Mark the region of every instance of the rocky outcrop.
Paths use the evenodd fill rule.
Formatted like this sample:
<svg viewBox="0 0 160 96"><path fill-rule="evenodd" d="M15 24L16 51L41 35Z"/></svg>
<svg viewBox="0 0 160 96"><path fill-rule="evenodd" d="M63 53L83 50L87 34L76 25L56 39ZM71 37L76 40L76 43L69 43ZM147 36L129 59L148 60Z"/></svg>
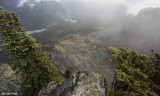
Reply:
<svg viewBox="0 0 160 96"><path fill-rule="evenodd" d="M9 80L4 79L6 80L0 78L0 96L3 95L3 96L7 96L7 94L10 96L14 95L19 96L23 95L22 94L22 91L20 86Z"/></svg>
<svg viewBox="0 0 160 96"><path fill-rule="evenodd" d="M79 79L76 83L78 84L72 89L74 90L68 93L68 96L105 96L105 90L104 77L101 75L97 73L82 73L79 75Z"/></svg>
<svg viewBox="0 0 160 96"><path fill-rule="evenodd" d="M59 83L57 83L53 81L49 83L44 86L40 91L38 95L39 96L46 96L51 93L52 90L55 90L58 84Z"/></svg>
<svg viewBox="0 0 160 96"><path fill-rule="evenodd" d="M19 78L15 76L14 73L14 72L11 67L7 64L0 64L1 65L0 68L0 96L2 95L5 96L10 95L8 96L15 95L21 96L22 95L22 91L21 88L17 82L17 78Z"/></svg>
<svg viewBox="0 0 160 96"><path fill-rule="evenodd" d="M7 64L2 64L0 67L0 78L5 79L13 79L14 75L13 76L14 73L11 67Z"/></svg>
<svg viewBox="0 0 160 96"><path fill-rule="evenodd" d="M104 78L101 74L90 72L79 72L72 77L67 80L63 84L57 85L57 83L53 82L51 82L48 84L40 91L38 96L105 96L106 92L107 85Z"/></svg>

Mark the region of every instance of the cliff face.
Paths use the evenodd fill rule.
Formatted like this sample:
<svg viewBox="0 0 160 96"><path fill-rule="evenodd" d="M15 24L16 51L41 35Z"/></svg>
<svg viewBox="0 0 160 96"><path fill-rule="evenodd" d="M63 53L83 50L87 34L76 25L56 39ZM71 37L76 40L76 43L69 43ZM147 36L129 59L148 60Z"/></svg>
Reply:
<svg viewBox="0 0 160 96"><path fill-rule="evenodd" d="M107 84L108 79L106 78L102 75L98 73L93 72L89 72L85 71L83 72L77 72L77 73L72 75L71 77L67 78L65 82L61 84L59 84L53 81L45 85L40 91L38 95L39 96L106 96L107 89L110 87ZM23 96L23 91L21 87L15 80L15 78L10 76L14 73L14 72L10 66L6 64L2 64L4 65L0 66L0 73L1 71L0 82L0 94L3 95L9 94L14 95ZM3 73L2 75L1 73ZM5 75L5 79L4 77Z"/></svg>
<svg viewBox="0 0 160 96"><path fill-rule="evenodd" d="M107 85L104 78L101 74L90 72L79 72L72 77L67 80L66 81L66 82L60 85L56 84L58 83L53 82L53 81L48 84L40 91L38 96L105 96L106 92Z"/></svg>
<svg viewBox="0 0 160 96"><path fill-rule="evenodd" d="M49 53L51 54L51 59L61 70L62 68L62 73L65 73L66 71L70 73L76 73L79 71L86 71L99 73L103 75L104 75L105 78L107 78L108 84L110 87L112 80L113 82L114 73L113 68L114 70L114 65L109 63L110 56L107 50L107 45L101 41L98 40L94 38L95 36L95 34L85 35L78 34L74 35L70 35L57 41L60 42L56 45L54 47Z"/></svg>

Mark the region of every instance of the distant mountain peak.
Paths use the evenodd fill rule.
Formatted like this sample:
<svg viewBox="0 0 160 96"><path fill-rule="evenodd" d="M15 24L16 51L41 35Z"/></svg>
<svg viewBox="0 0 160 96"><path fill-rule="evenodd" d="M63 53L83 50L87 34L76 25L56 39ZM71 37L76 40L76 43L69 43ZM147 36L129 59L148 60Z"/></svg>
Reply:
<svg viewBox="0 0 160 96"><path fill-rule="evenodd" d="M153 15L160 14L160 8L158 7L156 8L150 7L148 8L142 9L139 13L138 15L140 16L141 15Z"/></svg>
<svg viewBox="0 0 160 96"><path fill-rule="evenodd" d="M155 22L160 21L159 17L160 15L160 8L158 8L160 7L156 8L151 7L149 8L142 9L136 17L138 19L144 22L152 22L157 21Z"/></svg>

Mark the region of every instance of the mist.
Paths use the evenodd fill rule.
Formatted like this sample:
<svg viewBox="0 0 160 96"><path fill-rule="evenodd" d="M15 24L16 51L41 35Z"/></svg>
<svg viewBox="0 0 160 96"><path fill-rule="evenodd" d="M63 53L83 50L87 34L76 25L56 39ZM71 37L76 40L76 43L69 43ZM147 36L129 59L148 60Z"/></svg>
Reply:
<svg viewBox="0 0 160 96"><path fill-rule="evenodd" d="M134 14L134 15L138 14L138 12L142 9L149 7L151 7L155 8L160 6L160 1L156 0L152 1L154 0L19 0L19 3L16 5L20 7L22 6L26 3L31 3L29 4L36 3L44 1L46 2L49 1L65 2L81 2L79 3L83 2L87 4L89 8L90 7L100 8L105 8L104 6L100 6L103 5L107 6L118 7L115 5L119 5L120 4L126 6L124 7L128 7L127 8L126 12L129 14ZM112 6L113 4L114 6Z"/></svg>
<svg viewBox="0 0 160 96"><path fill-rule="evenodd" d="M19 2L17 5L18 8L22 8L25 6L29 5L31 9L29 10L35 10L40 3L42 2L46 4L51 4L46 2L55 2L57 3L59 7L55 6L51 7L45 6L45 8L39 12L46 13L50 17L54 15L55 16L51 18L53 18L57 17L55 21L50 21L48 22L52 22L46 26L48 26L52 24L56 25L60 21L57 21L57 18L63 22L58 25L64 24L62 23L67 22L73 23L79 25L91 25L96 28L98 29L98 35L94 37L101 40L104 42L108 43L109 46L122 47L128 47L134 50L137 50L143 53L147 53L148 54L150 49L152 48L156 49L156 51L160 52L160 50L158 50L160 46L159 42L160 32L159 33L160 27L160 1L158 0L105 0L19 0ZM35 29L35 30L46 29L46 27L44 27L39 29Z"/></svg>

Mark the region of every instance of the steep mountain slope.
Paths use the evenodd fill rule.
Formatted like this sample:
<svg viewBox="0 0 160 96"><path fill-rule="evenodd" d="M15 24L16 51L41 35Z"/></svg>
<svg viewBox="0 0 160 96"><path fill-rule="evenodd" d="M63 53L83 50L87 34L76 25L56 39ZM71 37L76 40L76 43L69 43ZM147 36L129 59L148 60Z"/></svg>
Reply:
<svg viewBox="0 0 160 96"><path fill-rule="evenodd" d="M15 0L2 0L0 4L0 6L4 7L6 10L13 11L18 14L19 14L23 25L27 30L33 30L45 28L48 26L54 24L52 23L59 24L63 24L65 22L64 17L67 17L67 12L65 7L64 9L64 5L59 2L55 1L39 2L33 2L35 1L25 3L23 6L19 7L17 7L18 3L18 0L14 1Z"/></svg>
<svg viewBox="0 0 160 96"><path fill-rule="evenodd" d="M17 8L17 3L18 5L19 0L1 0L0 2L0 6L2 6L7 10L13 10Z"/></svg>
<svg viewBox="0 0 160 96"><path fill-rule="evenodd" d="M128 46L134 49L138 49L141 52L143 52L144 49L144 53L148 51L149 52L149 49L153 48L159 51L158 48L160 46L159 42L160 38L159 39L160 35L159 31L160 29L160 17L159 19L160 13L160 8L147 8L140 11L140 12L132 21L125 24L122 30L121 38L123 41L127 41ZM146 50L147 48L148 50Z"/></svg>
<svg viewBox="0 0 160 96"><path fill-rule="evenodd" d="M68 71L72 73L76 73L79 71L87 71L99 73L103 75L108 81L108 85L111 86L111 82L113 81L114 75L113 68L114 70L114 65L109 63L110 56L107 50L107 45L104 43L94 38L96 34L95 33L91 33L93 34L83 36L80 34L74 34L64 37L66 38L59 39L57 44L55 45L53 49L48 52L51 54L51 59L63 72Z"/></svg>
<svg viewBox="0 0 160 96"><path fill-rule="evenodd" d="M96 26L103 26L101 25L110 23L108 20L112 19L117 18L117 15L120 16L126 15L125 10L126 12L126 8L122 5L121 4L106 6L106 5L102 3L98 3L98 7L96 2L89 2L87 3L80 0L42 0L41 2L37 2L40 0L28 0L23 4L18 3L22 0L2 0L2 4L0 1L0 6L2 6L6 9L12 11L13 11L19 14L22 21L23 26L28 30L30 31L31 30L43 29L49 26L54 25L60 25L66 22L78 23L83 24L88 24Z"/></svg>
<svg viewBox="0 0 160 96"><path fill-rule="evenodd" d="M107 25L100 30L99 34L99 38L104 41L108 42L110 45L118 48L121 47L126 47L137 50L138 51L141 53L150 54L150 49L153 48L158 52L160 52L159 48L160 46L159 39L160 41L160 31L159 33L160 27L160 8L145 8L140 11L138 15L134 16L129 16L119 17L118 21L117 19L111 21L110 25Z"/></svg>

